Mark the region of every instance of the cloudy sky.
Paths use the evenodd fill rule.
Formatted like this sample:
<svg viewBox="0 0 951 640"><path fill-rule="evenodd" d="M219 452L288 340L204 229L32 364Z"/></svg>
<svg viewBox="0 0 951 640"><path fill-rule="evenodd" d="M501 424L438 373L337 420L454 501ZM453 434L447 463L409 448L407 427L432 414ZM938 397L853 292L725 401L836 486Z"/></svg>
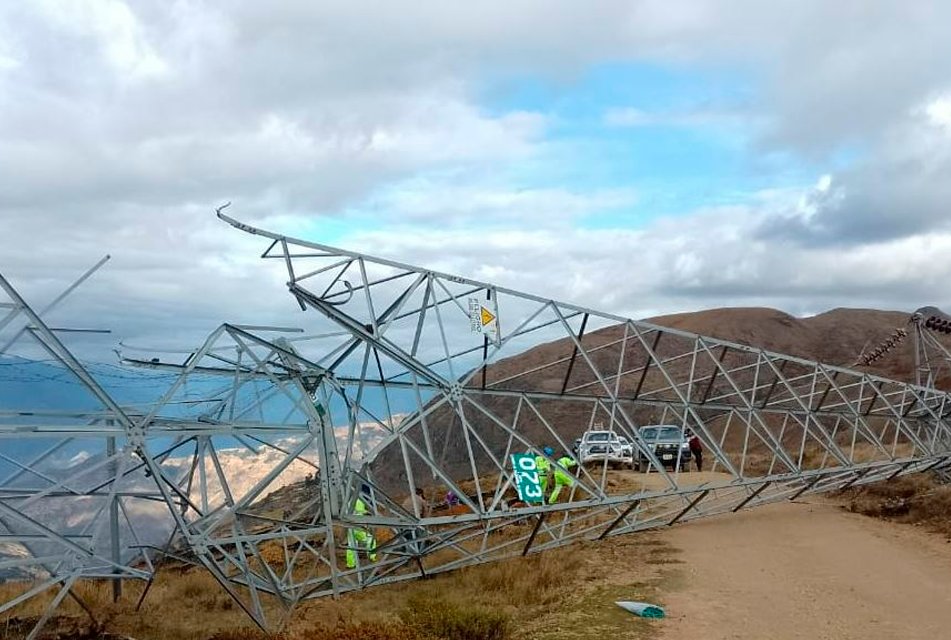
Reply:
<svg viewBox="0 0 951 640"><path fill-rule="evenodd" d="M414 3L51 0L0 4L0 270L39 307L106 252L113 260L56 315L59 323L113 328L109 341L194 341L222 321L293 323L298 310L281 285L282 277L254 259L260 247L214 219L213 207L229 200L235 217L282 232L466 275L635 317L715 306L773 306L801 316L838 306L911 310L925 304L951 305L951 3L855 1L584 2Z"/></svg>

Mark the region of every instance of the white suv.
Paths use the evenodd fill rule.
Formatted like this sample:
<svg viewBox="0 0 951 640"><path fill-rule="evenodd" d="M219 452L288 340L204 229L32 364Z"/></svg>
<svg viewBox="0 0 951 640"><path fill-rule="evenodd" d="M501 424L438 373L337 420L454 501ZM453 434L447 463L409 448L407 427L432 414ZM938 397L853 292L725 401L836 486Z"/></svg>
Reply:
<svg viewBox="0 0 951 640"><path fill-rule="evenodd" d="M604 430L590 430L584 433L578 448L579 461L583 464L607 462L608 466L615 467L627 466L633 469L633 448L629 443L625 444L615 432Z"/></svg>

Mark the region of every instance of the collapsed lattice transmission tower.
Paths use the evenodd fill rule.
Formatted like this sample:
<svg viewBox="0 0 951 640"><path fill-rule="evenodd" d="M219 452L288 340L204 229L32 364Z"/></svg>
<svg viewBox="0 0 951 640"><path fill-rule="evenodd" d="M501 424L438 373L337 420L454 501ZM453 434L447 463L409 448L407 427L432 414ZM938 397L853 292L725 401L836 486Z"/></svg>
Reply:
<svg viewBox="0 0 951 640"><path fill-rule="evenodd" d="M78 363L70 368L102 406L62 417L53 436L37 418L0 414L0 438L34 437L47 448L8 457L19 470L13 481L0 482L0 522L6 538L21 547L15 561L34 570L36 585L0 607L0 613L49 588L59 589L55 606L81 578L152 579L157 556L205 567L261 627L278 627L302 600L410 579L515 555L525 555L583 539L601 539L951 465L950 396L932 383L911 384L667 328L455 276L287 237L242 224L219 213L231 225L266 241L262 257L285 271L289 291L303 312L289 327L221 326L197 349L134 355L124 350L124 361L169 381L160 395L132 407L115 402ZM642 473L609 468L608 461L563 468L577 437L594 428L614 432L631 442ZM126 525L100 534L95 517L87 528L66 531L56 510L43 519L30 510L41 501L58 495L99 497ZM697 436L709 462L705 472L686 471L677 461L687 453L678 443L667 449L644 438L643 426L665 425L676 434L675 444ZM43 466L60 448L72 451L79 439L104 441L101 452L74 464L67 479ZM514 465L525 453L551 467L542 503L524 494L526 478ZM32 313L27 332L36 339L45 335L40 317ZM162 541L143 536L136 524L147 519ZM12 312L28 312L18 297L8 305ZM130 501L146 501L152 508L130 509ZM59 359L69 363L68 351L51 348Z"/></svg>

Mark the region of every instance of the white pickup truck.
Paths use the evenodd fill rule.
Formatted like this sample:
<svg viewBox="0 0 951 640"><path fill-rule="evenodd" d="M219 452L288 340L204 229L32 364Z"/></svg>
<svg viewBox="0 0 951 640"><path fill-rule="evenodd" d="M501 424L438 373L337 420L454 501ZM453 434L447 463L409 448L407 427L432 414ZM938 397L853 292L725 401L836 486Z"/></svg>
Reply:
<svg viewBox="0 0 951 640"><path fill-rule="evenodd" d="M602 464L606 462L608 466L613 468L624 467L633 468L634 464L633 447L627 440L620 437L614 431L600 430L589 430L584 433L578 446L578 455L580 463L584 465L598 463Z"/></svg>

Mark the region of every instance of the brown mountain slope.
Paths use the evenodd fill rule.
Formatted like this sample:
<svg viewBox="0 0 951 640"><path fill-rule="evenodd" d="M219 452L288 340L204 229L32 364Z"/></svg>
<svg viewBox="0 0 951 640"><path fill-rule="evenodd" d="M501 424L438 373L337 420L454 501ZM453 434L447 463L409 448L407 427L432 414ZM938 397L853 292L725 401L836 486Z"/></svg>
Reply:
<svg viewBox="0 0 951 640"><path fill-rule="evenodd" d="M904 312L838 308L811 317L797 318L778 310L766 308L722 308L656 317L646 321L663 326L762 348L772 351L841 366L852 366L864 348L870 350L889 337L897 327L906 327L910 314ZM884 376L907 380L913 379L913 351L911 339L873 366L864 368Z"/></svg>
<svg viewBox="0 0 951 640"><path fill-rule="evenodd" d="M650 318L649 323L840 366L853 368L904 381L914 381L914 336L908 324L910 313L859 309L835 309L812 317L797 318L777 310L764 308L724 308ZM566 338L533 347L487 366L486 384L498 389L561 392L574 344ZM428 420L434 455L438 463L459 479L471 476L463 430L454 412L444 407L432 412ZM538 401L536 405L565 442L570 442L594 421L591 402ZM606 372L617 371L622 356L619 341L623 334L623 326L611 326L587 334L582 341L597 369ZM405 482L405 465L398 447L391 447L376 458L371 472L384 485L397 486ZM508 436L477 410L467 411L466 422L498 456L507 448ZM667 385L654 369L641 382L639 374L621 375L620 394L631 396ZM592 370L579 360L571 370L569 388L578 393L600 394L600 386ZM908 338L870 366L854 366L863 352L869 352L893 335L897 328L909 329ZM479 402L502 420L510 423L519 407L515 398L482 396ZM519 414L519 431L544 442L544 426L535 416L526 411ZM669 418L654 406L639 406L629 409L635 424L650 424ZM683 339L669 334L655 349L660 358L666 359L685 352ZM623 354L625 368L638 368L646 359L643 348L632 343ZM691 358L682 358L664 366L676 375L685 373ZM729 353L723 363L725 367L738 366L740 354ZM723 377L716 380L713 396L720 390L726 391ZM422 445L421 434L410 432L406 434ZM737 374L737 384L750 384L741 374ZM488 460L476 462L480 469Z"/></svg>

